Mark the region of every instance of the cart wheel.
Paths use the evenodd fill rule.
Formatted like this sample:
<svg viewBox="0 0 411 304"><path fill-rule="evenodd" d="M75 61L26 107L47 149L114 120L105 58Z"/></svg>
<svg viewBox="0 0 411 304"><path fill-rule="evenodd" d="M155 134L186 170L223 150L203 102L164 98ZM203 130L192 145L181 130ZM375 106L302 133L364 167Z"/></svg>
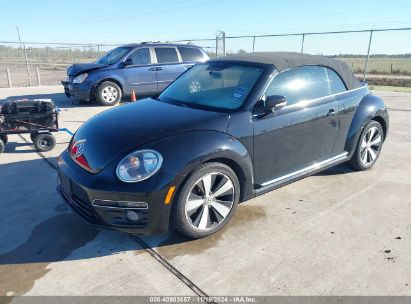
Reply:
<svg viewBox="0 0 411 304"><path fill-rule="evenodd" d="M34 145L39 152L45 152L50 151L55 147L56 143L55 137L51 134L49 133L45 133L43 134L38 134L35 136L33 141Z"/></svg>
<svg viewBox="0 0 411 304"><path fill-rule="evenodd" d="M3 153L3 152L5 148L5 144L2 139L1 137L0 139L0 154Z"/></svg>
<svg viewBox="0 0 411 304"><path fill-rule="evenodd" d="M7 144L8 140L8 136L6 135L0 135L0 137L4 144Z"/></svg>

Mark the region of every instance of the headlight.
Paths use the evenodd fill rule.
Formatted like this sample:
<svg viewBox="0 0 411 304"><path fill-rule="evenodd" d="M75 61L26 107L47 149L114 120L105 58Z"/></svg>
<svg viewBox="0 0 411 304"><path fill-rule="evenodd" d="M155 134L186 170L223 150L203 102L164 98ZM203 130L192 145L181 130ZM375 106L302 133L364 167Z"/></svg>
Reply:
<svg viewBox="0 0 411 304"><path fill-rule="evenodd" d="M160 169L163 159L160 153L156 151L152 150L139 150L131 153L121 160L117 167L116 173L119 179L124 182L129 183L138 182L147 179L156 173Z"/></svg>
<svg viewBox="0 0 411 304"><path fill-rule="evenodd" d="M73 79L73 83L83 83L87 77L89 75L86 73L82 74L81 74L76 77Z"/></svg>

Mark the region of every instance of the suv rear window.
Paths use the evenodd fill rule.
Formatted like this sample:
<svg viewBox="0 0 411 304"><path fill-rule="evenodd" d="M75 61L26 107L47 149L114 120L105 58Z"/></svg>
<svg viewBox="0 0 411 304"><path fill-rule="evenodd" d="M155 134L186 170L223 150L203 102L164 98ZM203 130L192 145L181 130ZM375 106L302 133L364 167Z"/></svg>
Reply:
<svg viewBox="0 0 411 304"><path fill-rule="evenodd" d="M192 61L200 61L204 57L202 53L199 49L187 47L178 47L178 49L183 60L183 61L187 62Z"/></svg>
<svg viewBox="0 0 411 304"><path fill-rule="evenodd" d="M175 48L155 48L155 50L157 58L157 62L160 63L170 63L179 62L177 53Z"/></svg>

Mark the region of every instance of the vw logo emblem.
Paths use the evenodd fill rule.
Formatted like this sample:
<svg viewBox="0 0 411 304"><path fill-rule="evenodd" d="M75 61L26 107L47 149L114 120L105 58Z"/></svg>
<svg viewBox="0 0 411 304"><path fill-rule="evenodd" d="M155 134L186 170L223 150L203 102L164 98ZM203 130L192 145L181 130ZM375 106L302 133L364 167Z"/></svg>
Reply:
<svg viewBox="0 0 411 304"><path fill-rule="evenodd" d="M82 155L83 155L85 144L86 140L84 139L85 140L80 140L74 143L71 149L72 153L73 154L74 154L76 158L78 158Z"/></svg>
<svg viewBox="0 0 411 304"><path fill-rule="evenodd" d="M84 151L84 143L81 143L77 145L76 158L80 157L83 153Z"/></svg>

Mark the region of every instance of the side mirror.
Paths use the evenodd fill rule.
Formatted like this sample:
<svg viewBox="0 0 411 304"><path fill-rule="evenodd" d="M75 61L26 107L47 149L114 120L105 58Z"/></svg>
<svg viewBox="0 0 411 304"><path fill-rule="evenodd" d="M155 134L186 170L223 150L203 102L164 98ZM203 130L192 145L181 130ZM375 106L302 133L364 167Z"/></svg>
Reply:
<svg viewBox="0 0 411 304"><path fill-rule="evenodd" d="M125 60L123 64L123 67L131 65L133 65L133 61L132 58L129 58Z"/></svg>
<svg viewBox="0 0 411 304"><path fill-rule="evenodd" d="M272 95L266 97L264 105L264 111L267 113L271 113L277 110L281 109L285 107L287 103L286 97L285 96L277 95Z"/></svg>

